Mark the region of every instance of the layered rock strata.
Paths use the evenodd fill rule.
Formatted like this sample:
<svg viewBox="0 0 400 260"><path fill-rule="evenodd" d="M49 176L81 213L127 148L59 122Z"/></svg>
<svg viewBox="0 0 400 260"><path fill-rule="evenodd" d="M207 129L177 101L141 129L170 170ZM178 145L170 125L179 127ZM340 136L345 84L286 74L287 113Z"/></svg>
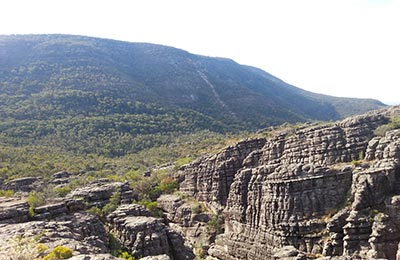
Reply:
<svg viewBox="0 0 400 260"><path fill-rule="evenodd" d="M5 183L1 188L1 189L8 190L12 190L15 192L29 192L33 190L39 190L43 188L43 183L40 178L36 177L26 177L22 178L19 178L11 180Z"/></svg>
<svg viewBox="0 0 400 260"><path fill-rule="evenodd" d="M186 173L179 176L181 182L181 186L180 190L201 201L206 201L217 209L226 204L228 193L236 172L243 167L243 160L252 152L259 149L265 145L265 139L256 139L254 140L248 140L241 142L234 146L228 147L224 151L209 158L203 158L194 162L183 170ZM190 176L189 179L185 177Z"/></svg>
<svg viewBox="0 0 400 260"><path fill-rule="evenodd" d="M67 247L73 250L75 254L95 254L108 253L108 237L105 229L99 219L95 216L83 212L58 217L48 221L33 221L11 224L0 224L0 249L6 255L13 256L13 252L26 250L30 247L34 248L39 243L45 244L48 248L53 248L59 245Z"/></svg>
<svg viewBox="0 0 400 260"><path fill-rule="evenodd" d="M111 232L120 240L122 245L130 254L136 258L147 256L159 257L157 258L164 259L159 255L166 255L173 259L179 260L194 259L194 255L189 247L185 246L182 236L170 229L165 223L164 219L152 217L150 212L142 206L132 204L121 206L107 217L109 224L110 222Z"/></svg>
<svg viewBox="0 0 400 260"><path fill-rule="evenodd" d="M269 139L247 140L218 154L208 158L204 158L182 168L179 176L181 191L211 206L225 216L225 228L223 234L219 235L214 246L209 250L210 254L221 259L273 259L277 249L289 246L296 248L309 258L321 256L340 256L369 259L373 258L396 259L399 244L398 197L400 193L400 142L400 132L396 130L390 131L383 137L374 137L374 131L377 127L388 123L391 117L400 115L400 107L394 107L389 109L371 112L364 115L352 117L335 124L304 127L282 132Z"/></svg>
<svg viewBox="0 0 400 260"><path fill-rule="evenodd" d="M18 223L28 221L29 204L27 203L26 199L12 198L0 198L0 224L7 224Z"/></svg>
<svg viewBox="0 0 400 260"><path fill-rule="evenodd" d="M169 227L183 236L187 242L189 242L195 249L195 251L200 251L198 254L209 248L214 239L214 234L209 229L208 223L214 215L212 212L203 205L197 202L188 200L186 201L176 195L163 195L157 200L158 204L158 207L163 210L168 221Z"/></svg>
<svg viewBox="0 0 400 260"><path fill-rule="evenodd" d="M26 198L13 197L0 199L0 251L11 259L25 257L24 259L36 259L47 254L53 249L60 245L71 249L74 255L72 259L97 260L109 260L118 259L111 255L112 250L110 234L114 234L116 239L120 241L121 249L133 255L137 259L144 257L148 259L175 259L179 260L194 259L194 255L191 248L187 247L182 236L168 227L165 219L152 217L152 213L143 206L125 203L126 201L131 202L133 192L129 187L129 183L111 182L100 180L86 187L75 190L68 197L61 200L54 200L50 203L30 210ZM115 192L120 192L122 205L115 211L107 217L88 214L85 210L95 205L100 207L106 205ZM42 248L40 255L36 248Z"/></svg>
<svg viewBox="0 0 400 260"><path fill-rule="evenodd" d="M67 198L76 199L83 199L88 207L102 207L109 203L110 197L114 195L115 193L119 193L120 199L120 203L123 204L131 203L136 197L136 196L130 187L128 182L113 182L108 179L101 179L95 181L84 187L75 190L68 194Z"/></svg>

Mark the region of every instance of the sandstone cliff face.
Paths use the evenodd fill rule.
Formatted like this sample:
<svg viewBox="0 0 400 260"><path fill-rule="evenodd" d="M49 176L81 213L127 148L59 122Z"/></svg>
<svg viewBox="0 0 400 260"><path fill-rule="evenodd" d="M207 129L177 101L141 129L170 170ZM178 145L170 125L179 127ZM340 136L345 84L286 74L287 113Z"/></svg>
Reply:
<svg viewBox="0 0 400 260"><path fill-rule="evenodd" d="M233 181L234 176L237 171L243 167L243 161L250 153L263 147L265 143L265 139L257 139L253 140L249 140L238 143L236 146L228 147L222 152L209 158L200 159L183 169L184 173L180 175L182 184L180 190L201 201L207 201L212 206L218 208L226 204L229 189Z"/></svg>
<svg viewBox="0 0 400 260"><path fill-rule="evenodd" d="M181 191L212 206L215 210L224 214L225 220L225 230L217 239L215 245L209 250L210 254L221 259L273 259L279 249L292 245L308 257L331 256L346 256L350 257L396 259L400 237L399 233L400 193L400 130L389 131L384 137L374 137L374 129L389 122L389 116L400 116L400 107L394 107L389 109L372 112L329 125L306 127L280 133L269 139L248 140L209 158L205 158L183 168L179 175Z"/></svg>

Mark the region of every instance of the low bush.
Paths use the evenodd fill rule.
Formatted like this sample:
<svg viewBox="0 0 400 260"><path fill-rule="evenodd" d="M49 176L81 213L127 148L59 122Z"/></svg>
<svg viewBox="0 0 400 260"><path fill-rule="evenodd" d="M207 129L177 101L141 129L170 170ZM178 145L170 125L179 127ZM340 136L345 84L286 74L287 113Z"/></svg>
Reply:
<svg viewBox="0 0 400 260"><path fill-rule="evenodd" d="M57 246L47 255L44 258L43 256L43 260L59 260L71 258L73 256L73 252L70 248L62 246Z"/></svg>
<svg viewBox="0 0 400 260"><path fill-rule="evenodd" d="M71 188L68 186L63 186L65 187L60 187L54 188L54 192L60 197L64 197L71 192Z"/></svg>
<svg viewBox="0 0 400 260"><path fill-rule="evenodd" d="M39 206L44 205L45 201L45 197L43 193L35 191L31 191L28 196L27 201L29 205L29 214L32 218L35 214L35 208Z"/></svg>
<svg viewBox="0 0 400 260"><path fill-rule="evenodd" d="M126 260L134 260L133 256L128 252L127 251L123 251L120 241L111 233L109 233L109 246L112 255Z"/></svg>
<svg viewBox="0 0 400 260"><path fill-rule="evenodd" d="M385 136L386 132L391 131L389 130L399 129L400 127L400 117L394 117L390 119L389 123L382 125L375 129L374 134L377 136Z"/></svg>
<svg viewBox="0 0 400 260"><path fill-rule="evenodd" d="M209 234L214 235L216 235L222 233L223 229L222 220L219 216L215 215L213 215L211 219L208 222L206 227Z"/></svg>
<svg viewBox="0 0 400 260"><path fill-rule="evenodd" d="M96 206L92 207L86 210L86 212L87 212L94 215L101 217L102 215L102 209Z"/></svg>
<svg viewBox="0 0 400 260"><path fill-rule="evenodd" d="M103 207L102 211L104 215L107 215L112 212L115 211L120 203L121 197L121 195L119 191L115 192L114 192L112 196L110 198L109 203L108 203Z"/></svg>
<svg viewBox="0 0 400 260"><path fill-rule="evenodd" d="M163 216L163 212L162 210L158 208L158 203L154 201L150 201L142 200L143 201L139 201L138 204L145 206L152 214L155 217L161 217Z"/></svg>
<svg viewBox="0 0 400 260"><path fill-rule="evenodd" d="M12 190L0 190L0 197L10 197L14 195L14 191Z"/></svg>

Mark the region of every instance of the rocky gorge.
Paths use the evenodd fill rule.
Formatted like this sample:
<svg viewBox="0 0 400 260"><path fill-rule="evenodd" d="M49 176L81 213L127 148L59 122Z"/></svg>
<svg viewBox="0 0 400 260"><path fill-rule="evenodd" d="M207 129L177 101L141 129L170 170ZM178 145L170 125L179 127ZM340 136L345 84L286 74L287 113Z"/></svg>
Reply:
<svg viewBox="0 0 400 260"><path fill-rule="evenodd" d="M387 131L384 136L374 136L374 130L388 123L390 119L400 115L400 107L394 107L389 109L371 112L363 115L352 117L333 124L308 126L281 132L267 140L246 140L211 157L204 158L184 167L179 174L181 181L180 189L187 194L212 205L214 210L224 215L224 229L209 250L210 255L222 259L278 259L283 258L300 259L326 257L336 257L342 259L395 259L400 257L399 244L399 214L398 210L400 170L400 130Z"/></svg>
<svg viewBox="0 0 400 260"><path fill-rule="evenodd" d="M173 176L179 184L179 193L160 196L157 200L158 209L162 210L162 214L156 215L144 206L132 203L138 196L137 191L131 189L129 183L106 180L98 180L85 187L73 190L64 198L36 208L33 215L29 213L29 205L24 197L2 198L0 202L0 251L10 255L17 247L21 250L31 244L42 244L49 248L42 252L42 256L57 246L66 246L74 251L72 259L116 259L112 254L109 244L116 240L122 249L137 259L199 259L203 258L229 260L250 259L400 259L400 128L393 123L400 115L400 106L370 112L336 122L317 124L309 124L283 129L271 129L261 132L257 137L241 141L213 155L200 158L189 164L182 166ZM41 179L26 178L1 184L6 188L26 192L45 185ZM115 192L119 193L119 206L103 218L86 211L91 207L106 207ZM53 177L56 183L68 181L68 174L59 173Z"/></svg>

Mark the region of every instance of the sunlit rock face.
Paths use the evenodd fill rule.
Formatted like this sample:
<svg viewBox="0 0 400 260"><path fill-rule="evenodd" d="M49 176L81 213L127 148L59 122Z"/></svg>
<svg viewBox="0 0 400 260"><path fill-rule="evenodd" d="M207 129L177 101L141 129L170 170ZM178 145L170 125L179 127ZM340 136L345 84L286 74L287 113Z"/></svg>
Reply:
<svg viewBox="0 0 400 260"><path fill-rule="evenodd" d="M341 256L368 259L396 259L399 241L400 211L400 130L390 130L383 136L375 136L374 131L377 127L387 124L391 118L400 116L400 107L393 107L349 118L333 124L306 126L281 132L270 138L243 141L209 158L204 158L182 168L179 175L181 191L208 204L216 211L224 215L224 232L217 237L215 245L210 248L209 253L220 259L273 259L288 252L298 259L304 257Z"/></svg>

